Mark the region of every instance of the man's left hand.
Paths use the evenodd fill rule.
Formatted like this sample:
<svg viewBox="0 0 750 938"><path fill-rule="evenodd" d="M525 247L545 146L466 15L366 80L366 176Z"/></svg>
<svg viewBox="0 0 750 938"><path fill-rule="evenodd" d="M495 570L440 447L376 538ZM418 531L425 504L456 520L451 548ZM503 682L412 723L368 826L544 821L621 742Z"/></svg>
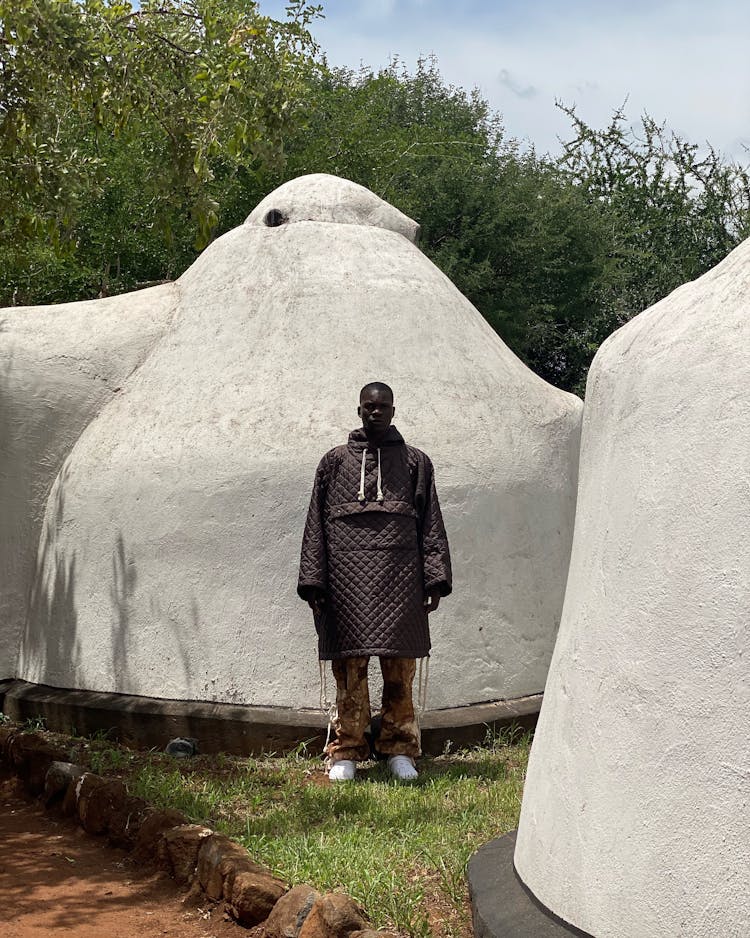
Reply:
<svg viewBox="0 0 750 938"><path fill-rule="evenodd" d="M424 603L427 613L429 614L437 610L441 596L439 590L433 590L428 593Z"/></svg>

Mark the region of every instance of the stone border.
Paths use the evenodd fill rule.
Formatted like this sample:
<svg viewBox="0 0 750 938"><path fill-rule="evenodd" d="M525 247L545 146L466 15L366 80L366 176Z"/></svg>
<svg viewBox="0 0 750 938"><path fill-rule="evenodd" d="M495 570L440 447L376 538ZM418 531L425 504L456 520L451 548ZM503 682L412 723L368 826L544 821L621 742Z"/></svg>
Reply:
<svg viewBox="0 0 750 938"><path fill-rule="evenodd" d="M569 938L574 935L580 938L592 938L592 936L565 922L540 903L517 875L513 861L517 832L514 830L480 848L470 859L467 870L474 934L475 938Z"/></svg>
<svg viewBox="0 0 750 938"><path fill-rule="evenodd" d="M225 752L240 755L289 752L305 740L313 753L322 751L328 718L318 710L247 706L218 703L178 701L111 693L61 689L12 679L0 682L0 710L18 723L41 715L49 728L59 732L86 735L106 731L134 748L163 748L166 740L177 737L198 738L201 753ZM450 741L455 749L482 743L488 729L514 724L533 729L541 706L542 693L519 698L426 712L421 720L422 748L427 755L440 755Z"/></svg>
<svg viewBox="0 0 750 938"><path fill-rule="evenodd" d="M227 913L239 924L248 927L262 926L262 938L395 938L393 933L371 929L362 909L343 893L321 894L305 883L291 888L266 868L253 861L244 847L209 828L190 823L178 810L158 810L130 794L122 780L101 777L67 761L68 752L38 733L25 731L16 726L3 723L0 727L0 761L17 774L31 794L41 797L47 809L58 809L77 820L88 834L106 836L111 845L127 849L139 863L150 863L169 872L176 882L217 902L224 901Z"/></svg>

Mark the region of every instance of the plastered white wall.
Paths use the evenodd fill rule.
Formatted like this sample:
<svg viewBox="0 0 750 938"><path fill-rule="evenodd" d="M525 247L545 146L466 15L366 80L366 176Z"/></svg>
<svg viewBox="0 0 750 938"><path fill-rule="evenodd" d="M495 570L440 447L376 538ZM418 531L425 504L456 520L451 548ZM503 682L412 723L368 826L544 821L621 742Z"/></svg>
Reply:
<svg viewBox="0 0 750 938"><path fill-rule="evenodd" d="M34 575L41 526L50 489L76 439L99 410L114 396L165 327L177 294L174 285L165 285L122 297L44 307L22 307L0 310L0 678L15 676L17 656Z"/></svg>
<svg viewBox="0 0 750 938"><path fill-rule="evenodd" d="M600 938L742 938L750 934L750 687L748 676L750 603L750 244L748 240L704 277L681 288L614 334L600 349L590 373L585 409L577 519L564 611L531 756L514 860L521 878L541 902L565 920Z"/></svg>
<svg viewBox="0 0 750 938"><path fill-rule="evenodd" d="M561 609L573 524L581 402L541 381L512 354L458 290L412 243L418 226L362 188L330 176L296 179L268 197L243 226L216 240L178 282L178 308L164 337L79 437L51 493L40 546L42 569L34 584L20 655L19 675L29 681L164 697L297 707L318 705L318 673L312 615L295 593L301 535L315 467L324 450L345 441L356 420L357 391L368 380L386 380L396 391L396 424L408 440L432 455L454 559L455 592L431 619L433 646L429 707L444 707L540 692L543 685ZM288 220L276 228L263 224L268 210L276 207Z"/></svg>

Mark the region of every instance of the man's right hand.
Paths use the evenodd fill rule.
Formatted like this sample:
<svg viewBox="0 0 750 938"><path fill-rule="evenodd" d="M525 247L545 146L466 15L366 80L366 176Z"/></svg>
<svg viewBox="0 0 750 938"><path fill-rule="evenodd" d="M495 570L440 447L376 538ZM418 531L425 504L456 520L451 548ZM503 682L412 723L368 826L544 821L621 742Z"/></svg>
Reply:
<svg viewBox="0 0 750 938"><path fill-rule="evenodd" d="M315 595L308 599L308 603L313 612L319 615L323 613L326 603L326 597L324 593L317 591Z"/></svg>

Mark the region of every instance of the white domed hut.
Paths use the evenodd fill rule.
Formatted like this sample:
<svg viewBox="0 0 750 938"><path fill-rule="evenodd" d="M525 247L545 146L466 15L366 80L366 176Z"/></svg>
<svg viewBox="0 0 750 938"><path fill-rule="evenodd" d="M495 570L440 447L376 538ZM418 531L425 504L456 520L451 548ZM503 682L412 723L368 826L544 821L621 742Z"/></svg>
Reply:
<svg viewBox="0 0 750 938"><path fill-rule="evenodd" d="M516 871L537 900L560 919L598 938L716 938L742 938L750 933L750 682L747 675L750 632L750 241L746 241L708 274L678 290L619 330L601 347L590 372L585 409L576 528L563 615L529 765L515 854Z"/></svg>
<svg viewBox="0 0 750 938"><path fill-rule="evenodd" d="M332 176L313 175L289 182L267 197L241 226L215 241L173 286L39 313L30 309L5 311L3 342L36 362L38 385L4 383L0 407L16 428L12 452L2 455L2 529L28 474L23 511L28 517L1 546L0 573L16 599L1 623L6 675L37 684L176 700L220 702L295 710L318 706L318 670L312 616L295 592L301 535L315 467L323 451L345 440L356 419L357 391L369 380L384 380L394 388L400 432L432 457L454 560L454 594L431 620L434 653L428 707L441 710L538 694L542 690L559 620L572 535L581 402L543 382L515 357L447 278L416 248L417 224L362 187ZM66 387L82 371L75 343L97 330L92 317L109 303L117 330L99 335L112 360L87 371L85 406ZM51 422L65 422L72 407L77 415L63 441L52 446L36 422L26 422L30 396L50 396ZM44 348L51 317L71 323L70 337L57 334L59 379ZM123 353L128 329L143 340ZM147 331L137 319L154 302Z"/></svg>

